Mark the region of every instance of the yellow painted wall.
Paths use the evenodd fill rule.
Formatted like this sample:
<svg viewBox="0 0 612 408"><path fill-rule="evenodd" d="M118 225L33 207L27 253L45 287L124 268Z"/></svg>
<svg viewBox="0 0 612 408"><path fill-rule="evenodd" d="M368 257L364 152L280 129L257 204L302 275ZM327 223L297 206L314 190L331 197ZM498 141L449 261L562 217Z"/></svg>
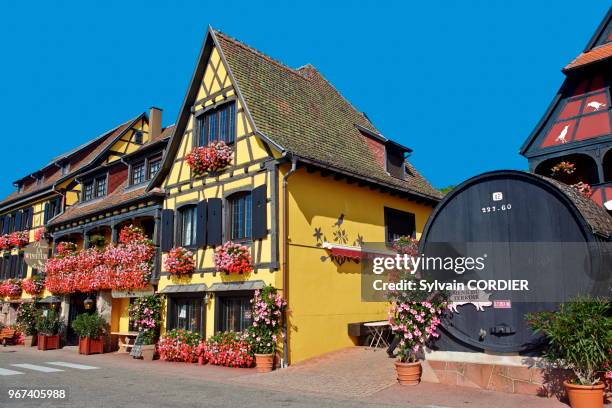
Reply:
<svg viewBox="0 0 612 408"><path fill-rule="evenodd" d="M348 335L348 323L386 319L388 304L383 302L361 302L360 265L350 261L340 265L327 258L329 252L322 248L314 236L315 228L320 228L325 240L355 247L359 235L366 242L385 242L384 215L384 206L414 213L416 217L417 236L419 236L432 208L353 184L335 180L331 177L322 177L319 172L310 174L302 169L291 175L288 182L289 200L289 291L290 325L289 330L290 362L294 363L326 352L353 345L353 340ZM335 226L341 214L345 214L341 226Z"/></svg>

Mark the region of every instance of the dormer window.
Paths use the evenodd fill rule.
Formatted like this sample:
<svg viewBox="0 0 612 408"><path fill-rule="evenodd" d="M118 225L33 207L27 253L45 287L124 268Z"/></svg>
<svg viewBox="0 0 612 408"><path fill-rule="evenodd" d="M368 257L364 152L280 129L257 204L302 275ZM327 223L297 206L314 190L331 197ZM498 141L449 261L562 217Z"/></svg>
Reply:
<svg viewBox="0 0 612 408"><path fill-rule="evenodd" d="M82 201L84 202L88 201L105 196L107 192L107 176L105 175L88 180L83 183L83 197Z"/></svg>
<svg viewBox="0 0 612 408"><path fill-rule="evenodd" d="M223 141L228 144L234 142L235 138L235 102L230 102L215 108L210 109L197 116L198 130L198 140L199 146L205 146L214 141Z"/></svg>
<svg viewBox="0 0 612 408"><path fill-rule="evenodd" d="M70 169L70 163L68 162L66 162L61 164L61 174L62 176L68 174Z"/></svg>
<svg viewBox="0 0 612 408"><path fill-rule="evenodd" d="M406 152L397 146L390 144L386 144L386 169L389 174L394 177L400 179L405 179L406 173L405 158L404 153Z"/></svg>
<svg viewBox="0 0 612 408"><path fill-rule="evenodd" d="M134 135L134 143L141 145L143 144L143 133L139 131L136 131Z"/></svg>
<svg viewBox="0 0 612 408"><path fill-rule="evenodd" d="M150 180L154 177L161 167L162 159L161 155L157 154L142 160L136 161L130 165L130 174L129 179L130 185L138 185Z"/></svg>

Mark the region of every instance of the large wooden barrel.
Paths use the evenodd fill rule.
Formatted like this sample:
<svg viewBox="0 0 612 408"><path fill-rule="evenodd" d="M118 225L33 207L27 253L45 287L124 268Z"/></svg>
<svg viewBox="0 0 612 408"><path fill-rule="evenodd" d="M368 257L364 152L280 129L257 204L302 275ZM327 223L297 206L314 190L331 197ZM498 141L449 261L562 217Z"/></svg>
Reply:
<svg viewBox="0 0 612 408"><path fill-rule="evenodd" d="M590 294L610 297L610 278L612 271L610 260L610 242L612 235L612 217L605 211L567 185L534 174L517 171L494 171L471 178L454 189L435 208L426 225L421 240L421 253L442 255L439 243L448 242L456 243L475 242L497 248L507 245L508 251L497 251L494 262L504 264L505 276L522 276L528 269L530 274L542 274L559 293L553 300L523 301L511 298L509 302L497 301L492 297L486 307L477 307L473 304L463 304L443 322L443 335L435 346L441 350L454 351L532 352L539 347L539 340L529 328L525 320L525 314L542 310L554 310L560 302L580 294ZM572 248L583 243L588 253L580 266L583 270L579 274L563 270L564 262L572 262ZM535 243L531 259L517 259L513 251L518 244ZM547 262L538 263L538 257L544 255L537 250L539 243L552 243L546 251ZM448 249L447 256L457 256L456 250ZM553 243L572 243L565 246Z"/></svg>

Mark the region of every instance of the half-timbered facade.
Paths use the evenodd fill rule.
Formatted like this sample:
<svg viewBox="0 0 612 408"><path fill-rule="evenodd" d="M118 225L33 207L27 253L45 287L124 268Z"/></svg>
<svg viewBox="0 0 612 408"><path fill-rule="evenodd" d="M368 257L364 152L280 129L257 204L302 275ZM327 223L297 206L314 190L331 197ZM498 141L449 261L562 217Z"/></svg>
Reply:
<svg viewBox="0 0 612 408"><path fill-rule="evenodd" d="M358 111L311 65L293 69L218 31L209 28L160 171L149 187L149 192L160 187L165 193L160 242L164 260L172 248L185 247L195 254L195 272L186 276L175 276L163 268L157 290L167 296L166 329L183 328L209 336L220 331L239 331L251 324L250 303L254 290L268 283L279 288L290 305L282 357L287 364L356 343L348 334L349 323L386 319L386 304L361 301L359 253L364 242L385 242L402 235L419 235L433 206L438 202L440 195L405 159L411 150L382 136L364 114ZM224 169L196 175L185 159L193 149L218 141L224 141L233 151L232 162ZM253 272L242 274L219 273L213 261L215 249L229 241L247 245L253 260Z"/></svg>
<svg viewBox="0 0 612 408"><path fill-rule="evenodd" d="M561 162L567 162L575 165L572 173L561 177L567 184L586 183L592 187L591 199L612 212L612 119L610 86L612 79L612 11L609 11L582 53L563 69L566 78L545 114L521 149L521 154L528 158L531 171L544 176L552 176L553 167Z"/></svg>

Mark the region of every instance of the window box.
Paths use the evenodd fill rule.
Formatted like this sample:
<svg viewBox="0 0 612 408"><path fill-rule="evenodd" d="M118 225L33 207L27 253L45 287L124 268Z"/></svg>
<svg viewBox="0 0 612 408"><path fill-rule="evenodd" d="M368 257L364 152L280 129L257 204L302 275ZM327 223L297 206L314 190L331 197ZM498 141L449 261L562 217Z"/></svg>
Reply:
<svg viewBox="0 0 612 408"><path fill-rule="evenodd" d="M51 336L39 334L38 337L38 350L51 350L60 348L60 335L51 335Z"/></svg>
<svg viewBox="0 0 612 408"><path fill-rule="evenodd" d="M233 152L230 146L228 146L224 141L213 141L207 146L195 147L186 157L187 163L196 175L199 176L204 174L218 171L230 165L233 157Z"/></svg>

